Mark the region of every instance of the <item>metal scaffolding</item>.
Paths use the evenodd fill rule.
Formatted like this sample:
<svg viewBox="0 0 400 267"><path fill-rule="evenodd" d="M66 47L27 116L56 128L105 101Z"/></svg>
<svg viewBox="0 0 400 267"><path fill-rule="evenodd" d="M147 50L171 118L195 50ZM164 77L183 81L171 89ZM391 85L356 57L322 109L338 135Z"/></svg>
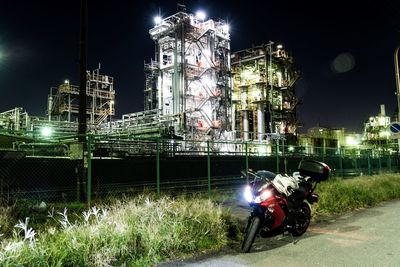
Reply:
<svg viewBox="0 0 400 267"><path fill-rule="evenodd" d="M11 132L28 131L30 130L31 120L27 112L26 112L20 107L16 107L16 108L6 111L0 113L0 130L5 130Z"/></svg>
<svg viewBox="0 0 400 267"><path fill-rule="evenodd" d="M145 98L145 109L157 108L161 119L165 116L172 117L172 120L166 120L167 125L173 128L174 135L187 139L201 140L218 139L231 128L230 115L231 100L230 91L230 37L226 23L222 21L202 20L191 14L182 11L160 21L156 26L149 31L151 38L155 41L156 49L155 56L156 60L145 66L146 79Z"/></svg>
<svg viewBox="0 0 400 267"><path fill-rule="evenodd" d="M297 128L296 107L298 103L294 88L294 84L299 77L293 66L293 59L283 50L282 45L274 46L274 43L270 41L269 43L248 49L236 52L231 55L232 63L233 89L233 106L232 119L233 123L232 128L237 133L235 137L245 140L257 140L262 141L267 139L268 134L276 134L285 135L287 139L297 138Z"/></svg>
<svg viewBox="0 0 400 267"><path fill-rule="evenodd" d="M86 114L89 127L93 128L105 122L115 114L115 110L114 106L115 100L115 91L113 87L113 77L99 74L100 67L91 72L87 70L87 84L86 88L87 100L87 105ZM78 118L79 108L78 102L79 92L79 87L71 84L67 79L65 82L56 88L52 87L48 98L48 106L47 113L49 121L53 121L76 122Z"/></svg>

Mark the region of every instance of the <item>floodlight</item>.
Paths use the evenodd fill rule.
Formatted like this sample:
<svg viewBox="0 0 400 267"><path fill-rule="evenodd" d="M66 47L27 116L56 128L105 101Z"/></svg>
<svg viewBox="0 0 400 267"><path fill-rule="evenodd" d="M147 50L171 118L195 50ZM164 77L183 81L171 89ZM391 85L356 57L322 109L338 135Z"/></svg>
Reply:
<svg viewBox="0 0 400 267"><path fill-rule="evenodd" d="M162 21L162 20L161 16L158 16L154 17L154 23L157 25L161 23Z"/></svg>
<svg viewBox="0 0 400 267"><path fill-rule="evenodd" d="M203 11L197 11L196 13L196 17L200 20L204 21L206 17L206 13Z"/></svg>
<svg viewBox="0 0 400 267"><path fill-rule="evenodd" d="M278 44L277 47L277 49L282 49L283 47L283 45L282 44Z"/></svg>
<svg viewBox="0 0 400 267"><path fill-rule="evenodd" d="M53 131L54 130L50 127L48 126L46 126L42 128L41 131L41 135L44 137L48 137L52 135Z"/></svg>
<svg viewBox="0 0 400 267"><path fill-rule="evenodd" d="M222 27L224 32L229 32L230 30L230 25L228 24L224 24Z"/></svg>

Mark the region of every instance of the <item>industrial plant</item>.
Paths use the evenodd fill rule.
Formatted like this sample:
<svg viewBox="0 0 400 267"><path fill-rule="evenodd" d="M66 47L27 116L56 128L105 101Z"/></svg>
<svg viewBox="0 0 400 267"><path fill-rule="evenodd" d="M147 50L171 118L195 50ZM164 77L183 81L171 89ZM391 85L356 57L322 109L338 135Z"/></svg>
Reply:
<svg viewBox="0 0 400 267"><path fill-rule="evenodd" d="M100 68L87 72L87 117L88 131L98 134L148 138L160 137L199 141L216 140L256 140L260 142L270 142L271 134L286 136L292 140L296 140L297 130L296 108L297 102L293 86L298 76L293 66L293 60L283 48L282 44L268 43L238 52L231 52L229 26L224 20L207 19L204 13L189 14L184 9L166 18L158 18L149 33L155 45L155 56L145 66L144 110L140 112L124 114L121 119L115 119L115 99L114 78L100 73ZM51 127L52 131L61 135L75 133L78 126L78 103L79 87L66 80L63 84L51 88L48 98L47 117L31 116L20 107L0 114L0 127L10 132L33 135L45 127Z"/></svg>
<svg viewBox="0 0 400 267"><path fill-rule="evenodd" d="M344 144L344 136L334 141L321 141L320 133L329 131L318 129L318 136L312 133L303 136L303 141L299 140L297 111L298 99L295 90L295 83L300 78L292 57L285 50L283 44L269 41L257 46L235 52L231 52L229 24L225 21L210 19L202 12L191 14L182 6L180 11L166 18L156 17L154 27L149 30L149 37L154 41L155 53L144 65L144 111L125 114L120 118L115 118L115 99L117 92L114 87L114 78L101 73L101 66L87 73L86 98L86 116L88 133L115 139L131 138L152 140L156 139L194 141L181 143L186 145L181 150L205 149L206 141L221 142L245 142L257 144L266 144L267 151L272 151L272 146L281 140L283 145L320 144L334 143L333 148ZM78 119L79 87L66 80L63 84L51 88L47 100L47 117L30 116L21 106L0 113L0 129L11 134L35 138L46 136L62 136L76 134L78 129ZM373 117L365 125L364 138L367 144L382 139L389 122L383 107L379 116ZM212 148L217 151L244 149L240 147L222 145Z"/></svg>

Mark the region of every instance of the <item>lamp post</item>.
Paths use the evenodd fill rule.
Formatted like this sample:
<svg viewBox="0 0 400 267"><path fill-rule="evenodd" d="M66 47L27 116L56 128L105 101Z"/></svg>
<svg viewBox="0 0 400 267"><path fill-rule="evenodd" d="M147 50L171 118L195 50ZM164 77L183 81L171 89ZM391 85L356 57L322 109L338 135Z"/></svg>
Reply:
<svg viewBox="0 0 400 267"><path fill-rule="evenodd" d="M398 55L400 47L400 43L396 48L395 50L394 57L395 70L396 86L397 105L397 122L399 122L400 120L400 76L399 72ZM398 148L399 148L398 152L400 155L400 137L398 140Z"/></svg>

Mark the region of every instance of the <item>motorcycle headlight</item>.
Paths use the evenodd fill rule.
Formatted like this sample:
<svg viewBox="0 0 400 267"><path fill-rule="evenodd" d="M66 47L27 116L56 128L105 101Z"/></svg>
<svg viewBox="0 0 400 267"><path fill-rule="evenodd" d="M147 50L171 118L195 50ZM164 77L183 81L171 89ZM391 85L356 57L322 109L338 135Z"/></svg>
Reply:
<svg viewBox="0 0 400 267"><path fill-rule="evenodd" d="M247 185L244 190L244 193L243 194L246 201L250 203L251 201L252 203L253 198L253 194L250 186L248 185Z"/></svg>
<svg viewBox="0 0 400 267"><path fill-rule="evenodd" d="M256 197L254 201L255 203L259 203L264 201L271 197L272 196L272 192L268 189L263 190L257 197Z"/></svg>

